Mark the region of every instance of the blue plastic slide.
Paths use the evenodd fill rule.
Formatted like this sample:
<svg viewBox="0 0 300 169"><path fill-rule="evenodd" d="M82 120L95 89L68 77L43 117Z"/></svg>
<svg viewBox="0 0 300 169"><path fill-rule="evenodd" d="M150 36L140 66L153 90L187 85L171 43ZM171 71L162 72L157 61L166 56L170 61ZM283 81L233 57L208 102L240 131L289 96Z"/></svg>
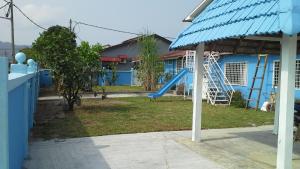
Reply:
<svg viewBox="0 0 300 169"><path fill-rule="evenodd" d="M182 69L176 76L171 79L173 80L171 80L163 86L160 90L155 93L152 93L148 95L149 98L154 99L160 97L164 94L174 85L190 71L187 69Z"/></svg>

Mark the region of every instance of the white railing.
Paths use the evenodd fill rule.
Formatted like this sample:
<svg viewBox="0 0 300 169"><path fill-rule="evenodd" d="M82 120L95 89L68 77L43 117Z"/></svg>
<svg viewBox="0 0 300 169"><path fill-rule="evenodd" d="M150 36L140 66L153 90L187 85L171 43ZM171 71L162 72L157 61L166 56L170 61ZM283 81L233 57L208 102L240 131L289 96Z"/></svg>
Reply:
<svg viewBox="0 0 300 169"><path fill-rule="evenodd" d="M194 70L195 57L196 53L195 51L189 51L191 50L187 51L186 52L186 57L185 55L186 61L185 66L188 70L189 69L190 72L193 72Z"/></svg>
<svg viewBox="0 0 300 169"><path fill-rule="evenodd" d="M215 104L216 96L217 98L217 93L221 92L220 91L218 87L215 82L211 76L210 66L209 68L209 66L205 66L204 64L205 73L206 71L206 76L208 80L207 84L208 83L207 87L208 85L207 94L207 98L208 98L210 103L213 104ZM211 90L212 88L213 90L213 91Z"/></svg>
<svg viewBox="0 0 300 169"><path fill-rule="evenodd" d="M206 71L209 76L208 80L209 82L208 83L214 82L212 88L217 88L217 92L214 93L213 98L210 93L212 89L209 87L207 92L211 103L214 104L216 104L216 99L218 94L223 94L228 98L223 100L225 101L227 101L229 105L230 104L232 99L232 96L235 90L233 88L231 84L225 75L225 74L219 65L216 58L219 58L219 53L213 52L207 57L206 64L207 65ZM217 85L215 81L219 82L217 83ZM214 77L211 76L214 75ZM222 100L218 100L221 101L223 101Z"/></svg>

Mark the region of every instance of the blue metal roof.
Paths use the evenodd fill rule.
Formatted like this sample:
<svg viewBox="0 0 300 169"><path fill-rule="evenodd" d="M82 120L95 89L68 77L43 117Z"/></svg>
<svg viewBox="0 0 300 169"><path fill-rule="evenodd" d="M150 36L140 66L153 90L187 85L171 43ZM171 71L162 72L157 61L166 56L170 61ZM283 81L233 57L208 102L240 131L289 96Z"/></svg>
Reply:
<svg viewBox="0 0 300 169"><path fill-rule="evenodd" d="M291 0L213 0L192 22L192 24L183 31L175 41L171 44L171 48L178 48L190 45L195 45L203 42L207 42L226 38L235 37L257 35L278 33L283 30L283 24L282 19L283 8L279 6L285 3L282 2L293 1ZM291 3L288 5L295 5ZM292 11L287 11L285 14L287 13ZM295 17L291 19L297 19Z"/></svg>

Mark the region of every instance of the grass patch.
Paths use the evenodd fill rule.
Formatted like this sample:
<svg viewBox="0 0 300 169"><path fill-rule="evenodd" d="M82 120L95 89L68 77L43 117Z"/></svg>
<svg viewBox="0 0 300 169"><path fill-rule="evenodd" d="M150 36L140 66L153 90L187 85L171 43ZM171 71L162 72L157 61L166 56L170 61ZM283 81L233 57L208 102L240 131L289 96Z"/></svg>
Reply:
<svg viewBox="0 0 300 169"><path fill-rule="evenodd" d="M121 92L119 93L126 92L141 92L145 91L143 87L139 86L105 86L106 92ZM97 86L93 88L93 91L100 92L102 92L101 88L99 87L101 86Z"/></svg>
<svg viewBox="0 0 300 169"><path fill-rule="evenodd" d="M47 139L54 138L66 138L79 137L96 136L118 134L147 132L181 130L187 130L191 129L192 123L192 100L183 100L182 97L163 97L154 102L150 102L148 98L138 97L136 98L122 98L102 100L91 99L82 101L82 106L76 108L74 113L66 114L66 119L54 119L42 126L37 126L34 130L35 136L38 137ZM256 126L268 124L272 124L274 114L269 112L264 112L240 108L217 106L213 106L203 102L203 111L202 126L207 129L218 128L246 127L256 125Z"/></svg>

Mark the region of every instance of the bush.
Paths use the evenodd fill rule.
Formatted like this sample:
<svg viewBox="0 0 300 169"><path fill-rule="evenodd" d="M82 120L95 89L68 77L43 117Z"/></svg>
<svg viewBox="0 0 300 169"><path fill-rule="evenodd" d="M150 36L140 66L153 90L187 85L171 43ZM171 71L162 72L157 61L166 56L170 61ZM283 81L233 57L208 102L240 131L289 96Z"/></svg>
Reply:
<svg viewBox="0 0 300 169"><path fill-rule="evenodd" d="M163 79L164 83L168 83L171 79L172 81L173 75L173 74L169 72L165 73L164 72Z"/></svg>
<svg viewBox="0 0 300 169"><path fill-rule="evenodd" d="M243 97L241 92L240 91L236 91L235 93L234 91L231 102L231 106L238 108L245 108L246 106L246 101Z"/></svg>

